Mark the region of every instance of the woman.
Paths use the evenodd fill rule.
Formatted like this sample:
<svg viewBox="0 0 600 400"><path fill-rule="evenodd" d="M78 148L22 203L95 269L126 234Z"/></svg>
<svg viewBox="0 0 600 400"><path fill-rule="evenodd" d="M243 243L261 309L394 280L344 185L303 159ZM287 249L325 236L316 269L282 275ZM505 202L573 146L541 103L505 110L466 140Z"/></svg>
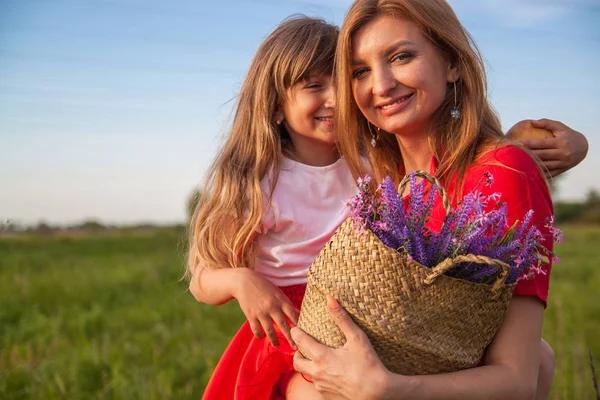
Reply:
<svg viewBox="0 0 600 400"><path fill-rule="evenodd" d="M538 225L553 212L548 191L539 168L523 150L509 144L502 134L499 121L488 102L484 66L476 47L445 0L358 0L352 5L341 28L336 57L336 71L338 96L336 118L342 151L355 177L364 175L360 155L366 149L378 182L388 175L397 181L410 170L428 170L441 179L455 202L465 193L473 189L484 171L492 171L498 184L492 189L501 193L509 208L509 224L529 209L534 209ZM489 347L479 367L453 373L424 376L403 376L388 372L376 356L366 337L351 321L333 298L328 305L349 340L343 349L333 350L319 345L297 329L292 334L296 343L311 356L313 362L303 359L299 352L295 355L295 369L313 377L317 390L330 398L472 399L533 399L536 393L543 315L548 288L549 269L546 274L518 284L503 324Z"/></svg>

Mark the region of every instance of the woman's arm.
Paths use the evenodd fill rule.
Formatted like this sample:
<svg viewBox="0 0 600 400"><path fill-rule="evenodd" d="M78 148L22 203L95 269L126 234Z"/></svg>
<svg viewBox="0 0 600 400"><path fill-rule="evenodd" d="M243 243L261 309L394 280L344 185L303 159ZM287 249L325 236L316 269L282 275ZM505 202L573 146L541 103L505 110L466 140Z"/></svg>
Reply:
<svg viewBox="0 0 600 400"><path fill-rule="evenodd" d="M329 312L347 338L345 346L338 349L332 349L318 343L296 327L291 331L296 344L311 357L312 361L306 359L297 351L294 361L295 368L300 372L310 375L319 391L327 398L345 397L356 399L534 399L539 361L539 346L543 316L543 304L538 298L523 296L512 299L504 322L488 349L482 366L452 373L421 376L405 376L391 373L383 366L364 333L353 322L342 307L329 308Z"/></svg>
<svg viewBox="0 0 600 400"><path fill-rule="evenodd" d="M542 162L546 170L546 178L554 177L576 166L586 157L589 145L585 136L579 132L574 130L560 122L547 119L531 120L533 127L545 129L551 131L554 137L550 138L522 140L523 145L529 148Z"/></svg>

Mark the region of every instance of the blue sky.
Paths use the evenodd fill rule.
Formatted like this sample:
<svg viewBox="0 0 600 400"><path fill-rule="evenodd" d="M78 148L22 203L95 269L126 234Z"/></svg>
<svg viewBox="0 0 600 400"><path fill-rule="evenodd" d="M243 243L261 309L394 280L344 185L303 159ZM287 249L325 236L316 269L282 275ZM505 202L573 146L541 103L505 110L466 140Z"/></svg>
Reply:
<svg viewBox="0 0 600 400"><path fill-rule="evenodd" d="M186 197L199 182L218 147L236 95L253 54L264 37L285 17L300 12L341 24L350 0L230 0L226 2L137 0L0 0L0 218L31 223L42 219L54 223L69 223L91 218L114 223L155 222L166 223L184 221ZM600 0L452 0L451 4L482 50L488 66L492 101L506 129L520 119L548 117L561 120L587 135L591 146L587 159L560 182L560 199L582 199L590 188L600 188L591 171L600 171L600 80L597 73L600 62Z"/></svg>

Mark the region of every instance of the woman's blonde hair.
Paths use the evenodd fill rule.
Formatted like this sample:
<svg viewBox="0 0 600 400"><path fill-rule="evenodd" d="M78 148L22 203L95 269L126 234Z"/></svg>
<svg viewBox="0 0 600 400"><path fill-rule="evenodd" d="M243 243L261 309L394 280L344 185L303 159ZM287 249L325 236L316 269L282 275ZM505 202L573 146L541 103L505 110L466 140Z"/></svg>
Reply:
<svg viewBox="0 0 600 400"><path fill-rule="evenodd" d="M381 131L376 148L366 144L371 138L370 124L359 110L353 96L351 84L352 74L352 40L358 31L376 18L384 16L411 21L417 25L425 36L448 61L458 69L460 77L454 84L449 84L444 101L434 115L429 141L435 157L439 162L436 174L442 181L457 176L460 188L461 178L469 166L481 155L500 143L503 137L500 121L488 101L485 69L482 57L472 38L460 22L449 4L444 0L357 0L352 5L341 28L337 46L335 71L337 88L336 121L341 149L354 176L362 176L365 172L360 156L366 151L373 166L376 181L380 182L387 175L397 182L401 179L403 164L398 143L394 135ZM455 103L455 93L456 89L456 100L461 116L455 120L449 115Z"/></svg>
<svg viewBox="0 0 600 400"><path fill-rule="evenodd" d="M261 181L269 173L270 194L276 185L282 152L289 144L289 137L282 126L276 123L275 115L282 107L286 97L287 88L314 75L332 73L338 28L319 19L296 15L282 22L262 43L252 61L237 99L232 125L227 138L207 173L201 197L196 207L189 225L189 246L186 275L190 276L199 265L216 268L227 267L252 267L256 257L256 233L262 231L261 222L264 207L270 203L270 195L265 196L261 188Z"/></svg>

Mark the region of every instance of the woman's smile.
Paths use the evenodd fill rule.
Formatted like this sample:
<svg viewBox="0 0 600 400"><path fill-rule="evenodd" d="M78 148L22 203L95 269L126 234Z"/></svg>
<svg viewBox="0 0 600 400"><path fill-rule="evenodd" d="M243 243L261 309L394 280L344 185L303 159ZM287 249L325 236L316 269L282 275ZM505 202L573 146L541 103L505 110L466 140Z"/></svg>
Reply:
<svg viewBox="0 0 600 400"><path fill-rule="evenodd" d="M388 101L382 102L377 105L376 106L382 116L390 116L402 111L405 107L409 105L414 97L414 92L407 95L402 96L394 98Z"/></svg>

